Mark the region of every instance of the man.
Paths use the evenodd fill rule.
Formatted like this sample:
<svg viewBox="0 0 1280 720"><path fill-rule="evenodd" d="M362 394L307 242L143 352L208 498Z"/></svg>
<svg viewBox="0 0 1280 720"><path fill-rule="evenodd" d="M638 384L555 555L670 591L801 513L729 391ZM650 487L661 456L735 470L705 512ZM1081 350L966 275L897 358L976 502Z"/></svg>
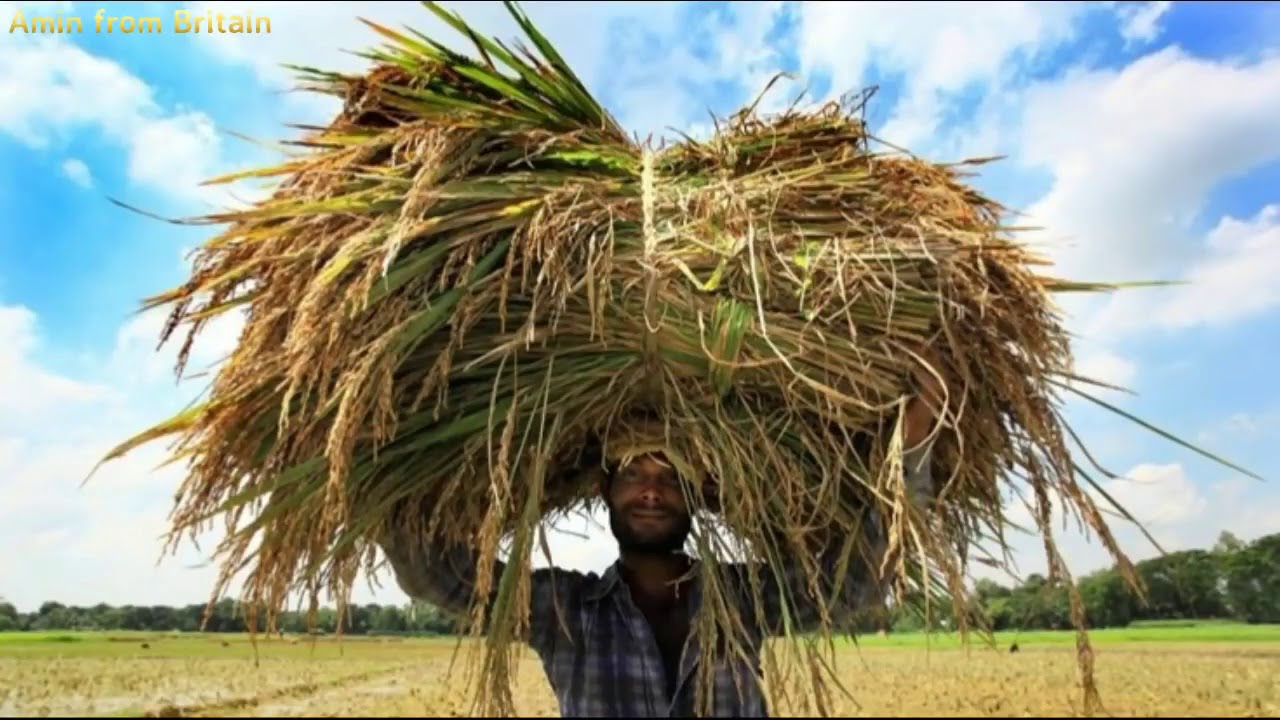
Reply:
<svg viewBox="0 0 1280 720"><path fill-rule="evenodd" d="M540 657L564 717L693 717L697 653L691 641L691 621L697 613L699 595L691 570L697 562L680 552L692 528L690 511L676 471L657 452L608 469L599 489L609 511L611 530L619 545L620 559L601 576L553 568L533 572L529 642ZM415 537L385 538L382 545L401 587L409 596L458 615L468 610L476 575L474 557L466 547L425 546ZM934 494L927 445L943 395L937 377L922 368L913 374L919 391L909 402L903 419L908 489L917 502ZM766 717L757 661L750 666L726 659L715 670L713 716ZM782 573L794 632L803 632L819 625L818 609L807 602L806 579L793 566ZM781 627L784 590L767 580L774 575L767 570L760 573L766 627L754 638L756 655L765 636ZM863 572L850 572L841 593L845 612L882 599ZM738 581L744 621L756 617L744 568L730 565L725 576ZM844 548L837 546L822 552L823 568L833 568ZM504 568L499 562L492 577L499 578Z"/></svg>

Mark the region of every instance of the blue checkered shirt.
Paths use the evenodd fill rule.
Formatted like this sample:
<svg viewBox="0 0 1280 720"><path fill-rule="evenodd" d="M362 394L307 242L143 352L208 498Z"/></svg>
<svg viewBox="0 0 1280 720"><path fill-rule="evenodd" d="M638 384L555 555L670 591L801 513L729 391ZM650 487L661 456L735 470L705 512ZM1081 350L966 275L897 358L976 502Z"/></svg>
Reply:
<svg viewBox="0 0 1280 720"><path fill-rule="evenodd" d="M659 648L645 616L636 606L616 563L601 575L553 568L535 570L532 575L529 643L541 660L563 717L693 717L698 656L698 637L692 637L683 656L674 698L666 695L665 672ZM762 597L765 630L750 631L757 613L746 566L721 565L750 634L752 661L723 657L714 671L712 717L767 717L758 656L765 638L781 629L784 594L791 614L792 632L802 633L816 629L820 622L818 607L808 601L807 577L796 565L781 573L786 589L781 589L768 569L759 569L757 576ZM458 616L469 610L476 574L475 559L468 548L424 544L408 536L384 538L382 545L400 586L411 597ZM846 575L835 622L843 624L855 610L883 601L865 566ZM934 494L927 456L912 458L907 464L907 485L918 504L923 493ZM830 574L843 549L837 546L819 559ZM696 617L699 595L696 579L690 594L690 617ZM495 582L506 567L499 560L493 569ZM884 551L883 532L872 534Z"/></svg>

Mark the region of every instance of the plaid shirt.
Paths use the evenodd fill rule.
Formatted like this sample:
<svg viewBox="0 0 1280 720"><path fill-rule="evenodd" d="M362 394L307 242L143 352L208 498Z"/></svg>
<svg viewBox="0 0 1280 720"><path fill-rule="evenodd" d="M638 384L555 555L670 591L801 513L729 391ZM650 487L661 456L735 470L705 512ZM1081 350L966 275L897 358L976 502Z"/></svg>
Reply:
<svg viewBox="0 0 1280 720"><path fill-rule="evenodd" d="M635 605L616 563L602 575L553 568L535 570L532 575L529 643L541 660L564 717L694 717L698 639L695 633L683 656L674 698L667 697L663 661L647 619ZM468 548L433 546L403 536L384 539L383 549L403 590L411 597L459 616L470 607L476 574L475 559ZM751 662L723 657L714 672L712 717L767 717L758 656L768 630L751 632ZM780 589L767 569L758 571L765 628L781 628L784 593L795 633L816 629L820 621L818 609L809 599L806 576L796 565L782 572L785 589ZM881 600L864 566L859 573L851 569L841 590L840 615L831 619L838 624L858 609ZM735 595L749 629L757 614L745 565L723 565L728 590ZM927 455L907 462L907 483L915 502L934 493ZM819 558L829 577L842 552L838 546ZM696 616L700 595L696 579L690 594L690 617ZM500 560L493 569L495 582L506 567ZM874 535L883 553L883 532Z"/></svg>

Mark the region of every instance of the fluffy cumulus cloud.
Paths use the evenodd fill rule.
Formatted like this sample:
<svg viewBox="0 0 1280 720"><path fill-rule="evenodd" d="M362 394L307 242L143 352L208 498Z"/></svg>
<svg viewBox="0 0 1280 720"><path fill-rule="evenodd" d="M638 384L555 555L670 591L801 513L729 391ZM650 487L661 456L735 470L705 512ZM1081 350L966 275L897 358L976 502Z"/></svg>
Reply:
<svg viewBox="0 0 1280 720"><path fill-rule="evenodd" d="M225 207L229 200L221 189L200 188L199 183L214 174L222 149L209 117L201 111L167 109L156 98L151 86L114 61L88 52L58 35L34 35L9 39L0 46L0 132L36 149L56 148L78 133L89 132L122 150L125 156L128 177L140 186L183 201L199 201ZM88 178L83 163L67 172L77 183Z"/></svg>
<svg viewBox="0 0 1280 720"><path fill-rule="evenodd" d="M1224 183L1280 161L1280 131L1272 119L1280 109L1280 57L1273 54L1256 61L1199 58L1170 45L1117 68L1068 70L1062 77L1017 88L998 101L986 102L974 125L1000 131L990 149L1010 153L1012 163L1048 176L1049 190L1025 210L1027 222L1043 228L1037 234L1063 276L1096 281L1182 281L1179 287L1127 289L1104 298L1072 297L1063 301L1073 329L1080 335L1083 364L1112 375L1140 380L1140 364L1124 347L1146 336L1256 317L1274 306L1275 210L1262 209L1252 218L1222 218L1206 236L1198 233L1212 192Z"/></svg>
<svg viewBox="0 0 1280 720"><path fill-rule="evenodd" d="M1148 43L1155 39L1160 30L1160 21L1171 7L1172 3L1167 0L1159 0L1153 2L1120 4L1118 11L1123 21L1121 25L1121 33L1125 40L1131 44Z"/></svg>
<svg viewBox="0 0 1280 720"><path fill-rule="evenodd" d="M1280 305L1280 289L1275 281L1280 271L1280 205L1268 205L1251 218L1223 217L1195 251L1196 258L1180 275L1183 284L1108 304L1094 319L1093 328L1100 337L1110 337L1144 330L1158 330L1166 333L1227 324L1236 321L1259 317Z"/></svg>
<svg viewBox="0 0 1280 720"><path fill-rule="evenodd" d="M1122 386L1142 385L1143 366L1123 340L1154 331L1173 333L1270 314L1280 301L1273 280L1280 268L1280 204L1205 219L1208 197L1221 183L1280 160L1280 58L1212 59L1159 43L1170 3L993 3L979 6L924 3L749 3L719 7L678 3L527 3L525 7L591 87L628 127L642 134L700 127L709 105L722 114L753 98L776 69L796 63L808 83L820 77L834 95L861 87L872 74L900 84L882 133L887 139L938 154L1008 152L1013 173L1047 183L1026 212L1044 228L1061 273L1093 279L1186 278L1190 285L1076 307L1073 324L1085 336L1079 363L1082 374ZM165 448L153 446L107 466L82 490L78 482L109 447L128 434L181 408L202 383L172 387L172 349L154 352L162 317L148 314L123 324L108 347L84 348L73 338L51 336L20 297L0 307L0 543L23 551L0 554L0 578L21 578L0 591L27 609L48 598L68 602L197 602L209 588L214 572L192 547L156 566L167 511L181 476L177 468L157 469ZM66 146L81 132L116 146L123 176L183 201L214 199L195 186L226 158L208 113L167 106L145 78L62 37L0 43L0 138L51 154L67 185L105 186L108 167ZM251 12L273 19L271 35L201 37L202 72L248 74L267 90L286 88L292 81L282 62L354 70L363 61L348 54L378 41L356 16L439 35L445 28L417 3L315 4L195 3L193 11ZM1142 520L1166 548L1206 545L1225 526L1244 536L1275 530L1275 492L1227 476L1193 473L1177 456L1136 465L1104 487ZM583 570L601 570L615 555L601 516L564 523L550 538L555 564ZM1130 62L1100 66L1087 49L1050 74L1044 66L1089 37L1085 21L1102 16L1136 57ZM192 369L214 365L236 342L240 322L232 318L205 330ZM455 4L482 33L509 39L518 32L500 4ZM1085 572L1107 563L1101 547L1070 531L1061 540L1072 569ZM1206 434L1274 438L1274 417L1254 412ZM1021 571L1043 569L1039 546L1030 538L1016 544ZM333 104L308 100L291 107L295 120L322 120ZM1141 534L1121 528L1119 540L1143 557ZM390 586L359 598L399 601L404 596ZM84 352L92 372L70 370L66 357ZM244 113L274 117L277 109L246 106ZM953 111L964 101L974 110L958 121ZM773 108L789 96L775 92Z"/></svg>
<svg viewBox="0 0 1280 720"><path fill-rule="evenodd" d="M831 78L832 95L859 89L872 66L885 75L902 77L902 98L880 134L888 141L915 149L930 142L941 124L947 99L970 87L989 88L1011 78L1020 65L1055 49L1078 33L1078 22L1090 9L1083 3L1000 2L983 4L870 2L866 3L804 2L800 11L799 48L802 70L808 75L823 73Z"/></svg>
<svg viewBox="0 0 1280 720"><path fill-rule="evenodd" d="M1065 272L1101 280L1157 279L1180 269L1195 256L1196 244L1189 231L1204 209L1209 192L1224 181L1280 160L1280 128L1272 121L1280 110L1280 55L1255 63L1206 60L1169 46L1121 68L1070 73L1062 80L1041 82L1026 90L1019 101L1024 109L1015 155L1018 162L1050 170L1053 177L1050 192L1026 211L1034 221L1048 228L1057 242L1055 259Z"/></svg>

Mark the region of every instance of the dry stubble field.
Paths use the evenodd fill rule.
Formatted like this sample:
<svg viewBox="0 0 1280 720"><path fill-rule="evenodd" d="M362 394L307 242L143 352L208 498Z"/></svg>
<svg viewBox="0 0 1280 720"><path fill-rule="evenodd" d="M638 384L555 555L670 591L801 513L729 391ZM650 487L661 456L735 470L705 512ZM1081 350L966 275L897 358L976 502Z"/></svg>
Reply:
<svg viewBox="0 0 1280 720"><path fill-rule="evenodd" d="M110 634L0 636L0 716L147 715L223 717L248 716L455 716L465 714L458 668L448 676L456 641L423 639L347 639L343 643L278 640L260 643L260 668L254 668L252 648L245 637ZM916 638L872 639L868 646L840 650L840 673L855 698L840 705L841 716L925 715L1036 716L1077 714L1073 648L1069 636L1040 633L1021 637L1017 655L981 647L928 649ZM1240 641L1200 642L1194 633L1180 639L1150 631L1097 637L1097 676L1108 712L1117 716L1280 716L1280 632L1270 627ZM519 707L531 717L556 717L556 706L535 659L530 654L520 669Z"/></svg>

